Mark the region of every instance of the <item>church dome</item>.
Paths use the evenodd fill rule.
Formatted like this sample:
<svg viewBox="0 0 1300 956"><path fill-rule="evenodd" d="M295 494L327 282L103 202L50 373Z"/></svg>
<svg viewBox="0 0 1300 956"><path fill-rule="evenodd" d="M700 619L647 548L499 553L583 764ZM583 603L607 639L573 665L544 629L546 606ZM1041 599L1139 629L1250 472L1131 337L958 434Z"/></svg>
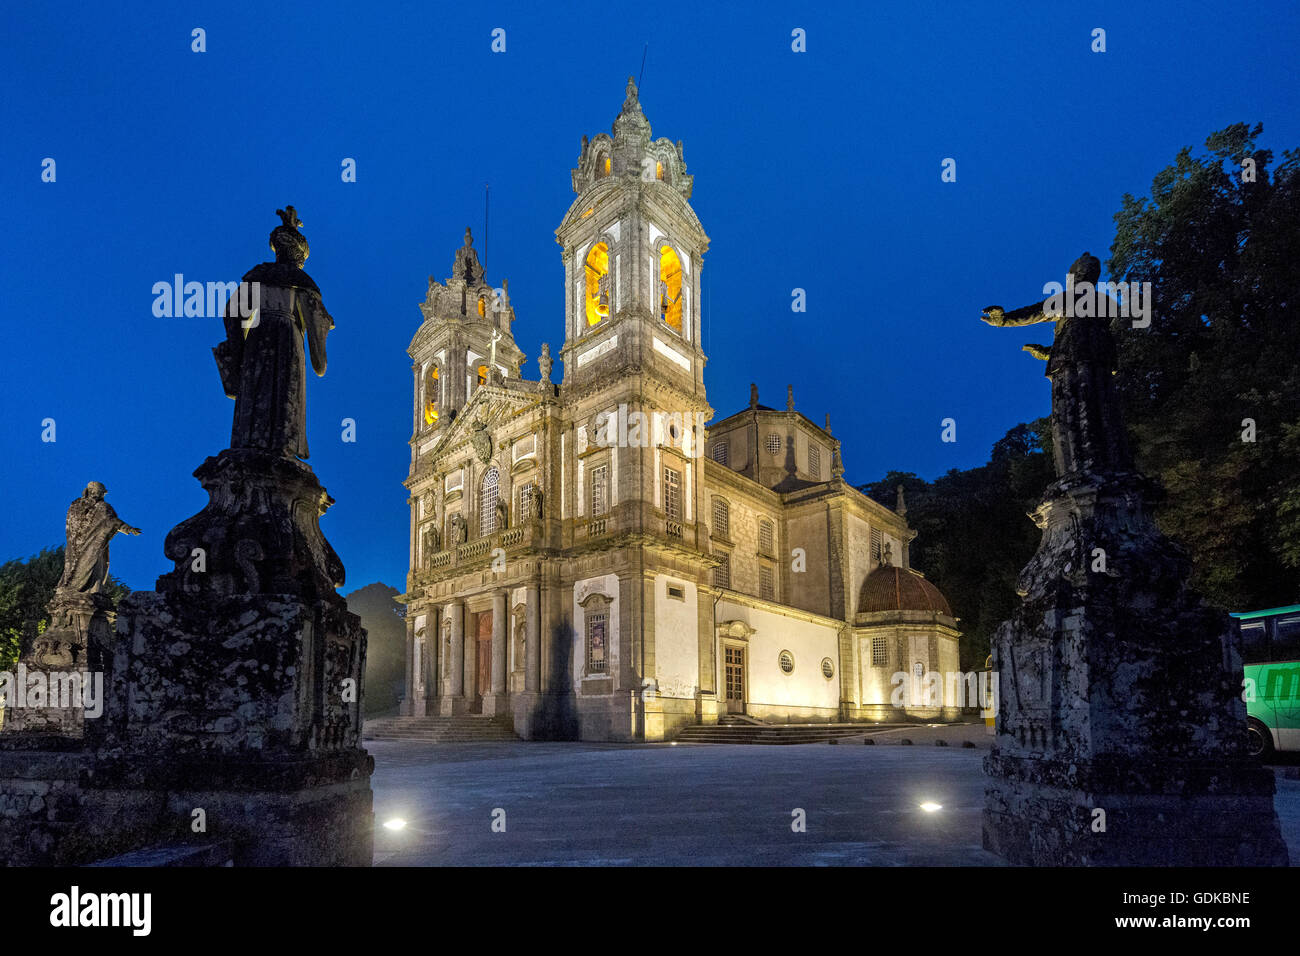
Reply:
<svg viewBox="0 0 1300 956"><path fill-rule="evenodd" d="M917 611L940 614L952 618L950 606L940 591L921 574L913 570L886 565L882 565L864 580L860 593L858 613Z"/></svg>

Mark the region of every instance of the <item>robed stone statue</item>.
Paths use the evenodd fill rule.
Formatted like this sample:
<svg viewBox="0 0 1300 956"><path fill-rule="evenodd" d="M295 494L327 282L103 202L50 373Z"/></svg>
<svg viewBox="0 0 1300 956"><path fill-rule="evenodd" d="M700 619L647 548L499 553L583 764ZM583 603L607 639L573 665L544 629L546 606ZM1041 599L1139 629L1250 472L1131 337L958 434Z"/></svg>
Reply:
<svg viewBox="0 0 1300 956"><path fill-rule="evenodd" d="M112 538L119 533L138 535L140 531L119 518L114 509L105 499L106 489L102 483L93 480L87 486L81 497L73 501L67 512L66 527L67 540L63 573L57 588L87 593L101 593L108 580L109 546Z"/></svg>
<svg viewBox="0 0 1300 956"><path fill-rule="evenodd" d="M1057 476L1080 473L1101 474L1131 471L1132 463L1113 377L1117 369L1117 352L1106 315L1118 314L1118 307L1102 309L1095 297L1091 308L1075 310L1076 302L1064 302L1060 295L1006 313L999 305L984 309L981 320L991 325L1010 328L1054 321L1056 331L1051 346L1028 344L1022 349L1047 363L1046 374L1051 382L1053 447ZM1099 260L1085 251L1068 269L1079 295L1100 296L1095 288L1101 272Z"/></svg>
<svg viewBox="0 0 1300 956"><path fill-rule="evenodd" d="M302 268L310 252L293 205L277 212L283 223L269 235L276 262L257 265L242 278L245 283L254 283L256 308L252 316L241 316L232 299L225 316L226 339L213 350L226 394L236 401L231 440L233 449L250 449L282 457L306 459L309 455L305 424L305 336L313 370L323 376L326 370L326 338L335 323L324 307L318 287Z"/></svg>

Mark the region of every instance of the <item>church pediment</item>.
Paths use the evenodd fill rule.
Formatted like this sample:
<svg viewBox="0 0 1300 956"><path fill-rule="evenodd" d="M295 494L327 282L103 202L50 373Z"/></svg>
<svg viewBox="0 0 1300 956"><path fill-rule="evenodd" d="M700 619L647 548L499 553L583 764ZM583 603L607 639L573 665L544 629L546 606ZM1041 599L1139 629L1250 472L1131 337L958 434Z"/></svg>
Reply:
<svg viewBox="0 0 1300 956"><path fill-rule="evenodd" d="M482 461L490 459L497 452L495 435L498 429L521 413L541 403L541 397L534 393L520 393L508 387L486 384L478 387L470 401L455 419L435 451L439 455L455 452L466 446L472 446L475 457Z"/></svg>

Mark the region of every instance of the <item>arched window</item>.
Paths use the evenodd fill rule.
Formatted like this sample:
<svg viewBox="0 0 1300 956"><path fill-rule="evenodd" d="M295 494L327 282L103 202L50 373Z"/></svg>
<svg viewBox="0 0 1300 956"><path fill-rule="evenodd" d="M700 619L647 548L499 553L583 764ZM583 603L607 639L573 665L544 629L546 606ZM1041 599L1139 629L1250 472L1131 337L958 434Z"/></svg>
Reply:
<svg viewBox="0 0 1300 956"><path fill-rule="evenodd" d="M664 170L662 161L656 161L656 179L662 181L664 180Z"/></svg>
<svg viewBox="0 0 1300 956"><path fill-rule="evenodd" d="M497 525L497 508L499 488L499 475L497 467L491 467L483 478L480 494L480 535L485 536L495 532Z"/></svg>
<svg viewBox="0 0 1300 956"><path fill-rule="evenodd" d="M609 247L605 242L598 242L592 248L585 260L586 291L585 298L585 316L589 327L598 326L610 313L610 302Z"/></svg>
<svg viewBox="0 0 1300 956"><path fill-rule="evenodd" d="M480 318L486 318L486 306L485 297L479 297L477 304L477 313Z"/></svg>
<svg viewBox="0 0 1300 956"><path fill-rule="evenodd" d="M441 399L441 386L439 369L435 366L428 371L425 388L425 397L424 420L429 426L437 423Z"/></svg>
<svg viewBox="0 0 1300 956"><path fill-rule="evenodd" d="M662 321L680 334L682 330L682 272L680 259L670 245L664 244L660 251L659 284L659 316Z"/></svg>
<svg viewBox="0 0 1300 956"><path fill-rule="evenodd" d="M612 168L611 158L607 155L598 155L596 159L596 178L599 179L607 177L611 174Z"/></svg>
<svg viewBox="0 0 1300 956"><path fill-rule="evenodd" d="M486 384L488 375L488 367L485 365L479 365L477 369L477 385L481 386Z"/></svg>

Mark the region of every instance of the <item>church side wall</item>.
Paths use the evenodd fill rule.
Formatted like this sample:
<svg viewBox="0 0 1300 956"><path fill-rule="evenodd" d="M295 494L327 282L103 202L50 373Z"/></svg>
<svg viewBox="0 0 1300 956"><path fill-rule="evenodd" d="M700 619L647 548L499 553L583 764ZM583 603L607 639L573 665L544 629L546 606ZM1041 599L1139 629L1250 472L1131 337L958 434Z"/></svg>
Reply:
<svg viewBox="0 0 1300 956"><path fill-rule="evenodd" d="M829 615L830 607L828 539L827 514L823 507L816 505L797 513L787 514L785 540L787 553L802 548L805 570L801 572L791 570L786 576L789 585L782 592L788 604L816 614Z"/></svg>
<svg viewBox="0 0 1300 956"><path fill-rule="evenodd" d="M779 525L780 509L765 506L757 496L747 495L735 488L715 486L707 490L705 498L705 516L710 528L712 549L714 553L722 552L729 556L730 576L730 589L754 596L760 596L760 563L773 567L774 601L782 594L780 568L773 560L759 556L758 524L761 517L773 523L775 548L776 529ZM720 538L714 526L714 498L727 500L729 514L727 537Z"/></svg>
<svg viewBox="0 0 1300 956"><path fill-rule="evenodd" d="M773 722L835 722L839 715L839 627L833 622L816 622L785 615L776 610L739 603L725 599L718 602L717 622L742 621L754 630L746 641L746 714ZM790 651L796 664L788 675L781 670L779 660L782 651ZM829 680L822 672L822 661L828 657L835 668Z"/></svg>

